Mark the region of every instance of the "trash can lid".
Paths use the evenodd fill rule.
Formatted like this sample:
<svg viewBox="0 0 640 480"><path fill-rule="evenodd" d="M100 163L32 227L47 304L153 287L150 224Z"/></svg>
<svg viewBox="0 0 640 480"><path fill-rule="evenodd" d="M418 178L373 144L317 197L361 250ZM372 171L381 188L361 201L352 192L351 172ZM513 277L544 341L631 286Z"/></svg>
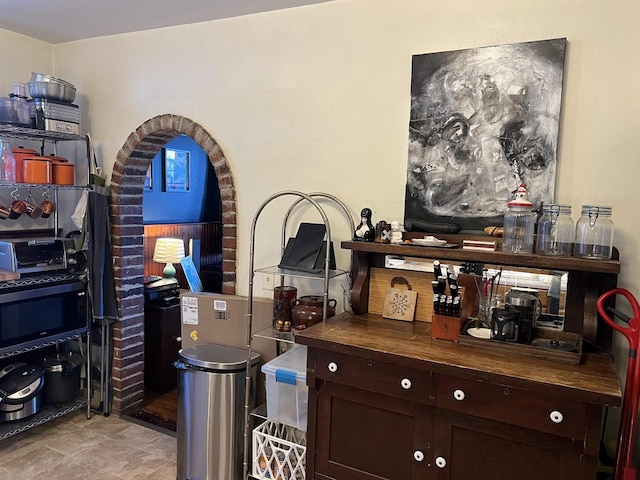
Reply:
<svg viewBox="0 0 640 480"><path fill-rule="evenodd" d="M180 350L179 355L181 359L191 365L198 367L215 370L236 371L246 368L247 354L246 349L215 344L197 344L197 345ZM252 350L251 359L251 364L254 365L259 361L260 355Z"/></svg>

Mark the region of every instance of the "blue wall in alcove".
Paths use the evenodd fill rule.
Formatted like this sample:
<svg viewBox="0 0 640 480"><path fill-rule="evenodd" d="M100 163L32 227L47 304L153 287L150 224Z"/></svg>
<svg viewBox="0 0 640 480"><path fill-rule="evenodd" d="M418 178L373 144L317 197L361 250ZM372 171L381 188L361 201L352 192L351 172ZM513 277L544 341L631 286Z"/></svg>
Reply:
<svg viewBox="0 0 640 480"><path fill-rule="evenodd" d="M143 222L147 224L204 222L219 221L221 217L221 205L217 178L205 152L189 137L181 135L166 144L165 147L181 150L190 151L189 168L189 191L183 192L163 192L162 148L152 161L151 189L145 189L143 193Z"/></svg>

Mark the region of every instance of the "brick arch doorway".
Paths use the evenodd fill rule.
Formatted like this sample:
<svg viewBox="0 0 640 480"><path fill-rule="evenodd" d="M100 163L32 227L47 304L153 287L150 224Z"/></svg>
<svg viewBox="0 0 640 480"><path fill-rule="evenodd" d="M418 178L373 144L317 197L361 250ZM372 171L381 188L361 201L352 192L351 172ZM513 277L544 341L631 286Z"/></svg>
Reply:
<svg viewBox="0 0 640 480"><path fill-rule="evenodd" d="M213 137L199 124L187 118L176 115L164 114L146 121L131 133L117 155L111 179L110 218L110 228L116 288L120 320L113 325L112 411L116 414L130 413L138 410L142 405L144 394L144 311L143 279L144 265L142 204L144 181L148 167L159 150L169 141L181 134L189 136L206 152L217 176L222 206L223 283L222 293L235 295L236 265L236 195L232 174L223 152Z"/></svg>

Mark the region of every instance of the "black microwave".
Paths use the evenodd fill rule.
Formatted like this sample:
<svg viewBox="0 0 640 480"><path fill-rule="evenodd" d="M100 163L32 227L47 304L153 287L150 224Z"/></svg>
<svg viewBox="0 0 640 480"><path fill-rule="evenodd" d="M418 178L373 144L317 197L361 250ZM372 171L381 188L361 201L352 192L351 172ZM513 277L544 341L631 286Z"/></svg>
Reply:
<svg viewBox="0 0 640 480"><path fill-rule="evenodd" d="M84 279L75 278L70 280L54 282L22 282L13 287L0 289L0 356L27 350L40 345L76 336L86 332L89 325L87 283Z"/></svg>

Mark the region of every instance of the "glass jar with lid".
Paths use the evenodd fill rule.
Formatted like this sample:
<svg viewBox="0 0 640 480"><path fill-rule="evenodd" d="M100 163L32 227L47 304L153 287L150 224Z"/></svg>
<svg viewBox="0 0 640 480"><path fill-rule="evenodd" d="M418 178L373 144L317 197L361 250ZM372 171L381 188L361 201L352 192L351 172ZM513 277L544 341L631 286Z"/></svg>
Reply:
<svg viewBox="0 0 640 480"><path fill-rule="evenodd" d="M583 205L582 207L581 216L576 225L576 231L574 244L573 255L577 257L601 260L610 260L612 256L614 229L614 225L611 218L612 210L611 206Z"/></svg>
<svg viewBox="0 0 640 480"><path fill-rule="evenodd" d="M570 256L572 253L573 242L575 233L573 221L571 217L571 206L562 204L550 204L542 206L542 214L538 220L537 225L536 252L543 255Z"/></svg>
<svg viewBox="0 0 640 480"><path fill-rule="evenodd" d="M534 233L536 221L536 214L533 210L533 205L528 199L528 192L525 184L520 184L514 196L514 199L507 204L508 210L504 216L504 222L503 245L502 249L504 252L520 254L529 254L533 252L534 237Z"/></svg>

